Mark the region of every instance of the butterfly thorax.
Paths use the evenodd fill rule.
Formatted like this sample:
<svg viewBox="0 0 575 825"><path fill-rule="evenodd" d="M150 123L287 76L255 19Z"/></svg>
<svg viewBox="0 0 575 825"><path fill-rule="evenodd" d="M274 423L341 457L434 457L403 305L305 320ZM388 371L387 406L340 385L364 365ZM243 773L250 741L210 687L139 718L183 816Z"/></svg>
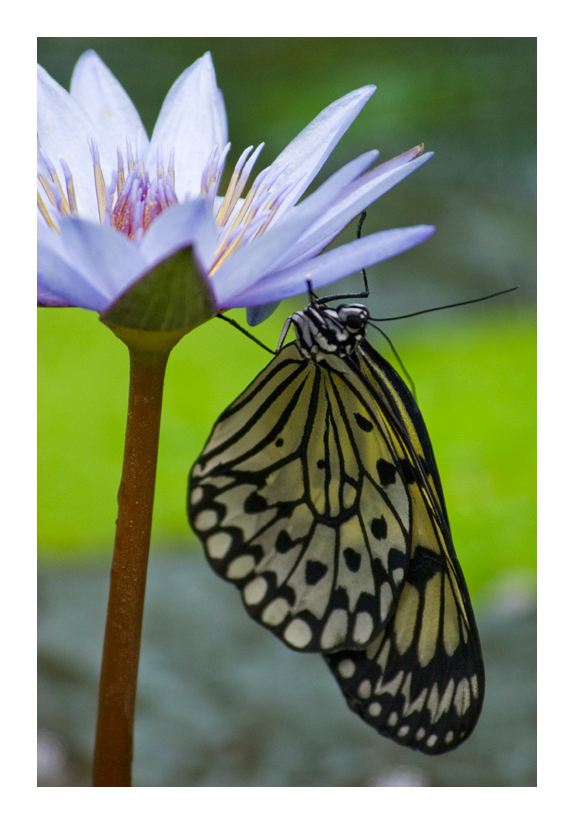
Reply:
<svg viewBox="0 0 575 825"><path fill-rule="evenodd" d="M292 315L291 320L295 327L297 344L303 356L309 359L320 360L327 354L334 354L343 358L351 355L361 341L365 338L366 326L369 316L367 308L360 304L342 305L335 310L318 303L312 303L307 308Z"/></svg>

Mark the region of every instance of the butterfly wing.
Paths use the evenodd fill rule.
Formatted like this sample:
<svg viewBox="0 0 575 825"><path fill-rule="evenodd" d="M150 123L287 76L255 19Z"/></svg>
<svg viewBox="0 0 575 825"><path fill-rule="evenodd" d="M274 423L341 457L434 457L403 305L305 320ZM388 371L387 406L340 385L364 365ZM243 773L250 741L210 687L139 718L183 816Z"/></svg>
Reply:
<svg viewBox="0 0 575 825"><path fill-rule="evenodd" d="M380 636L363 650L341 651L326 655L326 659L342 690L350 707L379 732L403 744L430 754L443 753L456 747L470 735L480 714L484 691L484 675L479 638L468 592L453 546L441 484L427 430L415 400L397 372L365 341L357 355L356 368L377 398L384 416L408 455L408 463L403 467L411 501L412 517L410 560L397 608Z"/></svg>
<svg viewBox="0 0 575 825"><path fill-rule="evenodd" d="M363 648L377 638L397 606L409 560L411 545L412 500L399 467L410 462L402 440L390 434L375 397L356 370L337 355L327 355L319 362L303 358L294 343L282 350L237 400L220 416L189 478L189 522L202 541L210 564L219 575L237 585L249 614L296 650L315 651Z"/></svg>

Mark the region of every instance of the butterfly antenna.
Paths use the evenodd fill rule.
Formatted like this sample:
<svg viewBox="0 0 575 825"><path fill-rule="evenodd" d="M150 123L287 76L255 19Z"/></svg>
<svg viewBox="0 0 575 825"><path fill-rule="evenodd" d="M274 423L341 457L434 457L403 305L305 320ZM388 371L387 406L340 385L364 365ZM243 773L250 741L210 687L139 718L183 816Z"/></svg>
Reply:
<svg viewBox="0 0 575 825"><path fill-rule="evenodd" d="M313 290L311 278L308 275L307 279L308 295L310 303L316 303L321 302L319 298Z"/></svg>
<svg viewBox="0 0 575 825"><path fill-rule="evenodd" d="M458 307L483 301L518 290L519 286L511 288L478 298L436 307L423 310L403 315L386 318L372 318L372 320L379 321L393 321L413 317L424 314L449 308Z"/></svg>
<svg viewBox="0 0 575 825"><path fill-rule="evenodd" d="M417 401L417 397L415 385L399 354L388 335L375 324L368 320L368 324L380 332L387 341L398 362L406 377L415 400Z"/></svg>
<svg viewBox="0 0 575 825"><path fill-rule="evenodd" d="M225 316L219 312L216 316L232 325L246 336L268 352L275 356L276 352L268 347L262 342L246 330L234 320Z"/></svg>
<svg viewBox="0 0 575 825"><path fill-rule="evenodd" d="M369 286L368 284L366 270L364 269L360 271L363 278L364 288L363 292L354 293L338 294L317 299L317 303L324 304L331 301L338 300L344 300L358 298L367 298L369 295ZM367 211L365 210L359 216L357 235L357 239L361 239L362 227L367 215Z"/></svg>

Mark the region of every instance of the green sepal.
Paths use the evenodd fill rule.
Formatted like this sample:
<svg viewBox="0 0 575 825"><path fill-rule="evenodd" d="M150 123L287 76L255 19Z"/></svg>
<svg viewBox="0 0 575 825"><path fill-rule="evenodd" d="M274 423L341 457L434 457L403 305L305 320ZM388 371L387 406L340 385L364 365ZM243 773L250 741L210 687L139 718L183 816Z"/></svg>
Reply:
<svg viewBox="0 0 575 825"><path fill-rule="evenodd" d="M197 265L193 253L193 248L189 246L178 251L163 261L128 288L110 307L100 314L100 321L109 326L154 331L191 330L213 317L217 311L217 306L209 285Z"/></svg>

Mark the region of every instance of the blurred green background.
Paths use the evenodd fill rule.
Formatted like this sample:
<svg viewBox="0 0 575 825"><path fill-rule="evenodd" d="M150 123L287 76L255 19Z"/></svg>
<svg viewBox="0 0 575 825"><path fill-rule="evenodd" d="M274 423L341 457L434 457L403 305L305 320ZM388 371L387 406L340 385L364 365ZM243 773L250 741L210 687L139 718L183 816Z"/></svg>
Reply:
<svg viewBox="0 0 575 825"><path fill-rule="evenodd" d="M179 73L210 49L227 108L232 164L247 145L267 142L255 172L267 165L323 107L355 88L373 82L379 88L326 163L312 188L343 164L366 150L377 148L383 161L423 141L436 157L369 209L364 234L390 227L427 223L437 225L437 233L428 243L370 270L370 310L374 316L398 314L475 297L518 284L521 290L490 302L385 325L415 382L419 401L436 451L458 553L472 593L501 573L535 569L535 97L536 39L529 38L39 38L38 62L67 89L75 61L87 48L94 48L130 94L150 135L164 97ZM39 437L38 520L40 560L72 562L111 555L127 401L128 361L126 349L91 312L73 309L41 310L38 314ZM265 365L269 355L217 318L187 336L174 350L167 371L152 542L154 552L199 547L186 524L186 477L217 416ZM273 348L287 314L307 303L305 297L284 304L256 333ZM393 361L378 335L372 342ZM350 226L341 241L352 239L355 230ZM360 280L355 276L344 285L352 289ZM243 311L231 315L245 324Z"/></svg>

